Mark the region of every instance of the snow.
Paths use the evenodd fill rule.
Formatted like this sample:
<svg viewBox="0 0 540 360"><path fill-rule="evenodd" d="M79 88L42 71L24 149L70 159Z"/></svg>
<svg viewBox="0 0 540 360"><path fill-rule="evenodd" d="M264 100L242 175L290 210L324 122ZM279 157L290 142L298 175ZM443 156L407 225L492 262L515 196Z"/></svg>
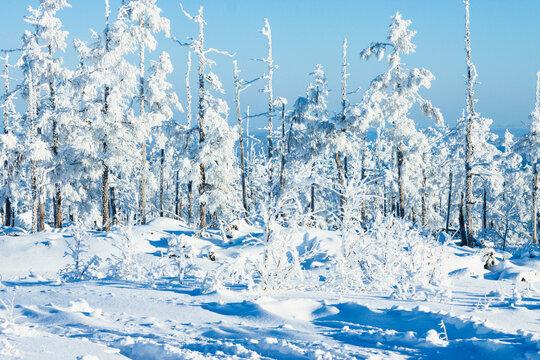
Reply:
<svg viewBox="0 0 540 360"><path fill-rule="evenodd" d="M109 233L85 232L86 258L97 256L102 260L93 279L65 281L58 273L73 260L63 255L79 229L68 227L60 231L0 236L0 251L3 255L0 265L0 359L222 359L239 358L262 359L343 359L358 358L381 359L438 358L540 359L540 296L539 259L496 253L498 264L488 270L483 267L484 251L457 247L451 241L443 246L444 258L442 273L449 274L439 286L419 288L407 297L395 297L390 290L364 290L353 291L300 285L295 288L267 291L231 282L231 276L217 276L228 266L239 265L242 259L260 257L264 246L258 238L263 236L262 229L241 222L231 238L223 238L218 230L197 231L183 222L160 217L143 226L116 227ZM333 249L339 242L339 232L299 228L293 237L301 244L318 241L325 256L317 256L318 267L303 266L306 277L329 269ZM127 281L109 270L120 265L131 278ZM173 252L185 260L177 269ZM177 276L180 266L186 270L182 280ZM215 262L208 257L211 251L215 254ZM516 274L528 274L525 279Z"/></svg>

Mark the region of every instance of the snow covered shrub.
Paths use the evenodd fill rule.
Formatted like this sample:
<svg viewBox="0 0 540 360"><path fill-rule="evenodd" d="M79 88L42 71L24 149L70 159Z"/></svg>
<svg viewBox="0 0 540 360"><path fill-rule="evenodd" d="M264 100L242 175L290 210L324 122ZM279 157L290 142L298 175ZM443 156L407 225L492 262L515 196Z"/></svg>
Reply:
<svg viewBox="0 0 540 360"><path fill-rule="evenodd" d="M76 228L73 233L72 237L66 238L66 245L69 250L64 253L64 257L70 257L72 262L58 272L62 279L70 281L73 280L87 280L101 277L101 273L99 271L99 266L101 261L100 257L96 255L92 256L87 256L88 248L88 243L89 235L80 228Z"/></svg>
<svg viewBox="0 0 540 360"><path fill-rule="evenodd" d="M135 246L136 246L135 242L136 240L131 226L126 226L119 229L120 235L114 245L120 252L120 255L112 255L112 258L108 258L109 264L109 277L116 279L128 280L129 281L140 280L143 276L143 269L136 259Z"/></svg>
<svg viewBox="0 0 540 360"><path fill-rule="evenodd" d="M260 276L262 284L264 290L274 290L296 286L304 281L304 275L300 263L299 253L295 245L295 238L296 232L288 228L283 227L278 224L273 224L269 230L269 238L265 243L263 261L256 261L255 264L256 271Z"/></svg>
<svg viewBox="0 0 540 360"><path fill-rule="evenodd" d="M167 239L168 247L167 256L174 268L173 273L176 278L182 283L186 275L194 272L197 268L194 264L194 254L192 246L190 244L191 237L183 234L179 235L173 235L171 238Z"/></svg>
<svg viewBox="0 0 540 360"><path fill-rule="evenodd" d="M263 234L260 240L263 246L262 257L250 259L254 269L255 280L260 282L263 290L272 290L297 287L299 282L305 282L305 275L301 266L303 255L300 255L297 246L300 246L304 236L298 230L299 225L308 223L313 214L312 212L305 213L301 194L306 185L310 186L309 178L310 168L309 164L302 168L298 168L296 173L288 179L288 184L278 196L266 193L259 205L259 216L263 225Z"/></svg>
<svg viewBox="0 0 540 360"><path fill-rule="evenodd" d="M393 290L397 296L413 296L417 287L435 285L442 279L441 266L443 251L442 246L434 239L424 235L407 221L398 218L377 216L369 230L353 229L343 233L342 248L342 253L336 257L329 275L329 284L342 289L357 290Z"/></svg>
<svg viewBox="0 0 540 360"><path fill-rule="evenodd" d="M0 333L12 333L16 331L16 322L17 316L15 313L15 297L16 287L9 291L3 290L4 294L10 294L9 299L5 297L0 298Z"/></svg>

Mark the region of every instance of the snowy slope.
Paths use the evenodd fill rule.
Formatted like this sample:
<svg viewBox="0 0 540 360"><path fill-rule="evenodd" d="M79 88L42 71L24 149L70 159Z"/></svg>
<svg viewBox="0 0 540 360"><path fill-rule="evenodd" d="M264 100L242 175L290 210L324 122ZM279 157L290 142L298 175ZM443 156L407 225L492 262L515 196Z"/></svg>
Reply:
<svg viewBox="0 0 540 360"><path fill-rule="evenodd" d="M439 287L420 288L408 297L398 296L390 291L342 291L299 284L296 289L266 291L215 279L222 266L262 255L261 229L244 225L228 239L223 240L218 230L199 235L185 224L167 219L156 219L147 225L133 227L129 252L125 250L125 234L131 231L117 228L107 234L89 233L87 256L98 255L101 259L95 279L82 281L65 281L57 275L72 259L64 257L73 229L29 235L0 237L2 284L0 290L0 359L225 359L234 358L275 359L347 359L351 358L394 359L420 358L455 359L489 358L494 359L540 359L540 272L538 258L513 258L500 262L492 271L483 269L482 252L446 245L443 272L450 274ZM305 230L302 241L320 240L324 256L316 255L322 265L338 242L333 231ZM188 244L175 247L182 252L173 257L168 245L173 234ZM110 268L130 270L130 280L121 280ZM181 282L176 264L181 264L186 271ZM319 273L324 266L310 266L308 272Z"/></svg>

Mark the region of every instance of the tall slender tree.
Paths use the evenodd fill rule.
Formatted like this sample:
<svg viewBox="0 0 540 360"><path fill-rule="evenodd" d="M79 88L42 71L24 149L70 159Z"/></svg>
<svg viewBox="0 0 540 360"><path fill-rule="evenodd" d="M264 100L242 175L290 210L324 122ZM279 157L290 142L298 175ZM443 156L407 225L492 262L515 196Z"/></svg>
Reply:
<svg viewBox="0 0 540 360"><path fill-rule="evenodd" d="M539 171L540 137L540 70L537 74L536 96L535 107L530 116L531 123L529 136L530 146L530 157L533 175L532 178L532 201L531 224L532 240L535 244L539 243L538 235L539 221L538 209L539 205L539 190L540 186Z"/></svg>

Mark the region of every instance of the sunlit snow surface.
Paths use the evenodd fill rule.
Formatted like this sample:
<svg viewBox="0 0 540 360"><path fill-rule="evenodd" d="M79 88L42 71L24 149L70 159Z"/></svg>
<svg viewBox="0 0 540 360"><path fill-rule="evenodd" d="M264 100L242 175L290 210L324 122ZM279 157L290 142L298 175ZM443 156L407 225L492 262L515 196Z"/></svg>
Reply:
<svg viewBox="0 0 540 360"><path fill-rule="evenodd" d="M0 274L2 278L0 289L0 359L223 359L238 358L261 359L472 359L540 359L540 260L527 258L505 260L491 271L483 270L481 252L448 246L444 271L449 274L447 283L441 288L430 291L420 291L408 299L399 299L387 292L354 293L326 290L306 290L262 291L224 284L213 289L187 274L182 282L166 275L163 269L169 260L166 239L173 235L187 234L192 242L190 250L200 271L216 272L222 259L235 259L240 253L259 257L262 247L254 238L261 235L254 227L242 227L225 243L217 231L204 234L204 240L193 240L194 231L182 223L166 219L157 219L146 225L133 228L134 252L141 273L133 282L105 277L98 280L64 282L59 280L57 272L72 260L64 255L72 229L29 235L0 237ZM88 254L100 255L104 270L111 254L119 255L114 243L119 241L120 229L115 229L110 234L92 233ZM331 244L335 235L330 231L310 230L310 237L319 237ZM211 251L216 255L215 262L208 258Z"/></svg>

